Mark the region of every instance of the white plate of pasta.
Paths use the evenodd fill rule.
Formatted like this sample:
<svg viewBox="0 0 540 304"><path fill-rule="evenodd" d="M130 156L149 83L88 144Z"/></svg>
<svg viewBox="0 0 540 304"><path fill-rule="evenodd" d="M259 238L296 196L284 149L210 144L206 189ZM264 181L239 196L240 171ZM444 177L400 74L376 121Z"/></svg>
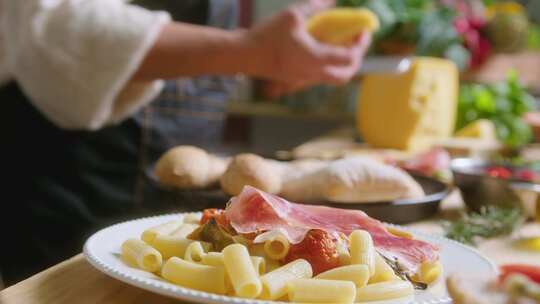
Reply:
<svg viewBox="0 0 540 304"><path fill-rule="evenodd" d="M206 264L212 265L223 262L224 256L235 256L235 264L240 264L241 255L246 253L234 248L229 248L220 253L209 254L202 242L190 242L191 258L185 259L176 258L163 262L164 266L151 269L156 261L154 256L150 255L141 258L141 265L145 265L155 272L141 270L133 261L123 258L122 245L137 250L138 243L126 245L128 239L133 241L142 237L147 239L153 237L150 228L160 227L176 231L176 236L186 235L187 231L192 231L200 213L167 215L140 219L115 225L97 232L86 243L84 249L85 256L93 266L112 277L143 289L190 302L205 303L268 303L268 300L240 298L226 291L229 282L218 282L224 276L222 268L211 268L205 265L189 270L191 266L204 260ZM450 240L414 233L415 238L435 244L440 247L440 261L446 272L462 269L478 274L493 275L497 270L491 262L472 249ZM447 294L444 282L445 273L425 290L416 290L413 296L398 297L386 300L392 303L450 303L451 301ZM182 277L175 277L175 271L185 272L187 268L190 272L188 285L193 288L182 287ZM297 272L304 272L305 265L298 260L289 267ZM262 261L250 253L253 265L257 272L264 272L260 266L255 266ZM161 247L160 250L168 256L175 253L165 251L174 249ZM344 293L340 288L347 289L342 286L330 286L332 290ZM321 280L322 284L316 288L324 291L327 280ZM245 289L246 293L253 292L253 285ZM268 298L268 291L279 287L265 288ZM167 226L174 222L179 223L175 227ZM167 246L166 242L171 240L165 238L162 246ZM299 280L295 284L303 284L306 280ZM207 289L201 292L192 288ZM279 296L277 300L282 300L286 297ZM158 235L159 228L153 232ZM308 286L303 291L313 288ZM156 269L161 269L160 275ZM335 302L342 302L337 298ZM404 231L408 229L398 228ZM166 276L168 280L161 277Z"/></svg>

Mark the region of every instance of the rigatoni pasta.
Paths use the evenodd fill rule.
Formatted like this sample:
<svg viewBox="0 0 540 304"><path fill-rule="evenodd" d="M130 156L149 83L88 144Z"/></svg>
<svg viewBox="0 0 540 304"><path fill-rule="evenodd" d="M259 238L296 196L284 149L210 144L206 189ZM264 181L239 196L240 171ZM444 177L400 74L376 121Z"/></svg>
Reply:
<svg viewBox="0 0 540 304"><path fill-rule="evenodd" d="M431 284L439 278L442 273L442 264L438 261L431 262L427 261L422 263L418 272L413 278L417 281L420 282L427 284Z"/></svg>
<svg viewBox="0 0 540 304"><path fill-rule="evenodd" d="M223 253L219 252L209 252L202 256L201 263L206 265L215 266L224 266L224 262ZM263 275L266 271L266 262L264 258L256 256L249 256L255 270L260 274L258 275Z"/></svg>
<svg viewBox="0 0 540 304"><path fill-rule="evenodd" d="M290 244L288 240L284 235L280 234L276 234L275 236L268 240L264 244L264 251L267 256L275 260L279 260L284 258L287 254L290 248Z"/></svg>
<svg viewBox="0 0 540 304"><path fill-rule="evenodd" d="M370 271L370 275L373 275L375 272L375 251L373 241L370 234L366 231L362 230L356 230L351 233L350 238L350 246L351 264L362 264L367 265Z"/></svg>
<svg viewBox="0 0 540 304"><path fill-rule="evenodd" d="M393 270L379 253L375 253L375 271L373 276L369 279L369 283L376 283L380 282L389 281L398 278L394 272L394 270Z"/></svg>
<svg viewBox="0 0 540 304"><path fill-rule="evenodd" d="M153 227L152 227L142 232L141 239L147 243L151 245L153 241L157 235L168 235L170 234L177 229L183 224L180 220L175 220Z"/></svg>
<svg viewBox="0 0 540 304"><path fill-rule="evenodd" d="M356 288L354 283L349 281L328 280L310 279L296 279L291 281L287 284L288 288L288 299L293 302L316 303L354 303L356 296Z"/></svg>
<svg viewBox="0 0 540 304"><path fill-rule="evenodd" d="M256 271L260 276L265 274L266 270L266 262L264 258L255 256L251 256L250 259L254 268Z"/></svg>
<svg viewBox="0 0 540 304"><path fill-rule="evenodd" d="M357 289L356 296L356 302L379 301L392 299L404 297L412 295L414 293L414 289L411 283L407 281L397 280L390 281L371 284L369 284L363 287Z"/></svg>
<svg viewBox="0 0 540 304"><path fill-rule="evenodd" d="M261 295L261 299L275 300L280 298L287 294L287 283L294 279L307 278L312 278L312 267L306 260L298 259L274 270L262 276L261 281L263 288Z"/></svg>
<svg viewBox="0 0 540 304"><path fill-rule="evenodd" d="M197 241L195 241L188 245L188 246L185 251L184 258L187 261L197 262L201 262L204 256L210 247L210 244L208 243Z"/></svg>
<svg viewBox="0 0 540 304"><path fill-rule="evenodd" d="M161 267L162 263L162 257L160 253L155 249L141 240L137 239L128 239L122 244L121 249L123 259L129 264L136 266L141 269L150 272L154 272L158 271Z"/></svg>
<svg viewBox="0 0 540 304"><path fill-rule="evenodd" d="M181 224L177 229L173 231L170 235L174 237L186 237L191 233L197 228L200 226L196 224L192 224L184 223L185 224Z"/></svg>
<svg viewBox="0 0 540 304"><path fill-rule="evenodd" d="M165 280L178 285L202 291L245 298L310 303L346 303L389 300L410 296L414 293L413 285L397 276L389 263L375 249L373 240L368 232L363 230L355 230L350 235L324 236L325 231L317 230L317 234L304 244L300 243L291 244L286 236L278 230L264 231L258 235L235 233L233 228L215 220L197 224L200 220L200 216L195 215L176 221L172 221L148 229L143 232L140 239L129 239L122 244L122 257L128 264L146 271L160 274ZM421 263L417 273L412 276L413 281L429 284L441 276L442 266L439 261ZM332 260L331 268L313 277L313 269L321 269L317 263L327 258ZM320 258L310 259L318 250L327 255ZM407 232L396 230L390 233L399 234L408 237ZM305 260L299 253L303 254L307 253ZM224 248L221 252L213 250ZM207 222L209 226L203 227Z"/></svg>
<svg viewBox="0 0 540 304"><path fill-rule="evenodd" d="M224 267L203 265L183 260L176 257L171 257L164 265L162 271L162 276L167 280L179 285L198 290L203 291L220 294L224 294L226 292L225 281L225 271Z"/></svg>
<svg viewBox="0 0 540 304"><path fill-rule="evenodd" d="M201 219L201 214L197 213L189 213L183 216L183 223L190 224L199 224L199 223Z"/></svg>
<svg viewBox="0 0 540 304"><path fill-rule="evenodd" d="M248 298L255 298L259 296L262 291L262 286L258 274L253 265L247 249L245 246L238 244L232 244L223 249L224 264L236 294L241 297Z"/></svg>
<svg viewBox="0 0 540 304"><path fill-rule="evenodd" d="M355 264L357 265L348 265L328 270L315 276L315 279L339 280L346 281L350 281L355 283L356 287L362 287L366 285L369 279L370 275L369 269L367 265Z"/></svg>
<svg viewBox="0 0 540 304"><path fill-rule="evenodd" d="M160 252L164 260L174 256L179 257L184 257L185 252L188 246L195 241L182 237L176 237L169 235L165 235L157 234L150 245Z"/></svg>

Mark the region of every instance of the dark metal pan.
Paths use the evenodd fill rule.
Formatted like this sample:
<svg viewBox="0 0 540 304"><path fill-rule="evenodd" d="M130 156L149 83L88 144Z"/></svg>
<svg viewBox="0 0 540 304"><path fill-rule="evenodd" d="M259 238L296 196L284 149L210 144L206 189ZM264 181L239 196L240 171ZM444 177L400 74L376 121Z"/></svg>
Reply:
<svg viewBox="0 0 540 304"><path fill-rule="evenodd" d="M434 215L438 210L441 200L447 197L451 190L448 185L432 178L417 175L413 175L414 179L420 184L427 196L416 199L402 199L391 201L360 203L338 203L326 202L320 204L332 207L361 210L365 212L372 217L385 222L400 224L413 222L428 218ZM220 190L201 190L197 191L175 191L175 200L180 204L184 206L189 206L194 210L201 210L207 208L224 208L230 197Z"/></svg>

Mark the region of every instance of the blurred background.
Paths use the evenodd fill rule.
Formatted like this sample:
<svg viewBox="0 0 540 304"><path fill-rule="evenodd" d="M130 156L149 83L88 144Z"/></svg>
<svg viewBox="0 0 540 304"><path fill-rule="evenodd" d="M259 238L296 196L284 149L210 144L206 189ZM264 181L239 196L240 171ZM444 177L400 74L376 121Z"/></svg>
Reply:
<svg viewBox="0 0 540 304"><path fill-rule="evenodd" d="M421 56L440 57L454 61L460 72L459 109L455 131L481 118L486 118L495 124L499 140L512 146L519 146L534 140L532 133L536 124L533 114L527 121L522 119L525 112L533 112L537 103L533 96L540 95L540 1L443 0L439 1L421 0L341 0L336 2L340 6L366 6L377 14L381 22L381 29L377 32L368 58L379 58ZM269 100L260 95L256 81L239 77L240 86L236 99L231 101L228 108L229 115L224 140L230 146L242 146L262 154L278 150L289 150L297 144L338 126L354 126L357 105L362 102L358 97L361 90L362 77L341 88L321 86L274 100ZM294 2L283 0L275 1L245 0L242 4L241 25L246 26ZM519 83L525 97L514 98L504 92L514 77ZM523 104L524 108L514 113L509 110L509 104ZM274 136L286 132L287 136Z"/></svg>

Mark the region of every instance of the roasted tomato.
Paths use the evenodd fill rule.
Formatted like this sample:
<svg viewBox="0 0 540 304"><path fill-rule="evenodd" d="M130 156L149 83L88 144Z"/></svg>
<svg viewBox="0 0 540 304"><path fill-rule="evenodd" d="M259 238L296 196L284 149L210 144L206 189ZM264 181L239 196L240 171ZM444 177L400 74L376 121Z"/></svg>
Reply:
<svg viewBox="0 0 540 304"><path fill-rule="evenodd" d="M337 251L335 240L326 231L314 229L309 231L302 242L291 246L287 255L284 259L285 264L286 263L293 261L297 259L305 259L311 264L313 271L313 275L315 275L325 271L339 266L339 255Z"/></svg>
<svg viewBox="0 0 540 304"><path fill-rule="evenodd" d="M229 230L230 224L228 219L226 218L225 213L223 209L218 209L213 208L209 209L204 209L202 217L199 224L203 225L208 222L211 218L215 218L217 224L226 229Z"/></svg>
<svg viewBox="0 0 540 304"><path fill-rule="evenodd" d="M514 274L521 274L527 276L531 280L535 282L540 284L540 267L536 266L519 264L508 264L500 267L501 272L500 279L501 282L505 280L509 275Z"/></svg>

